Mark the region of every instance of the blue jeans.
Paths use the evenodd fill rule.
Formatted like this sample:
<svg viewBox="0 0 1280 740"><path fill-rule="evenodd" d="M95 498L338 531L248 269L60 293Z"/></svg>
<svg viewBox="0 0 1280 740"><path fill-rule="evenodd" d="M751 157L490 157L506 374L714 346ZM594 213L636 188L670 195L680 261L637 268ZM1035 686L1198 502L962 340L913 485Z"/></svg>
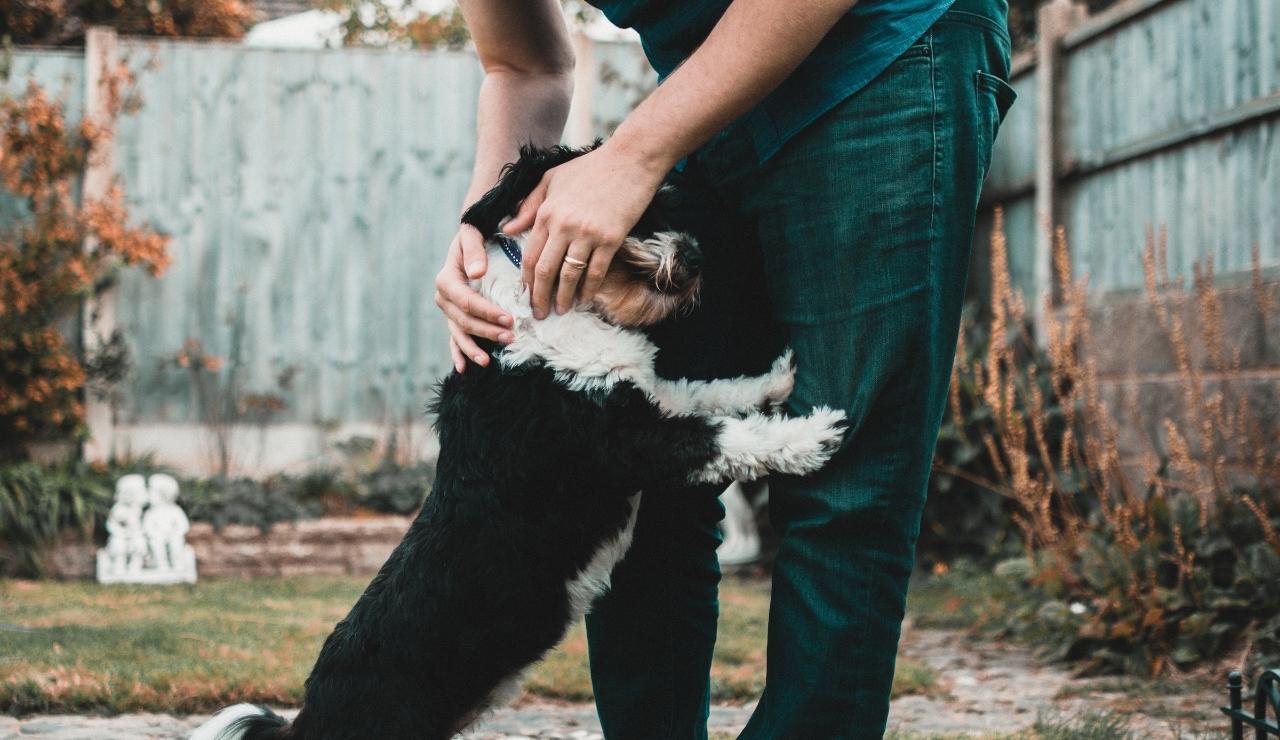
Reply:
<svg viewBox="0 0 1280 740"><path fill-rule="evenodd" d="M707 286L700 314L655 330L663 374L708 377L762 371L784 343L794 348L798 372L789 412L802 415L816 405L841 406L852 421L846 444L825 470L808 478L775 477L770 484L770 516L783 539L774 565L765 692L742 737L796 740L879 737L884 733L900 628L934 445L945 404L966 279L975 210L997 128L1012 98L1004 0L961 0L879 78L801 133L761 166L747 140L730 132L713 141L689 166L705 194L695 210L707 222ZM722 513L713 490L646 491L632 549L615 572L612 589L587 617L592 675L601 722L609 740L705 738L717 605L716 525Z"/></svg>

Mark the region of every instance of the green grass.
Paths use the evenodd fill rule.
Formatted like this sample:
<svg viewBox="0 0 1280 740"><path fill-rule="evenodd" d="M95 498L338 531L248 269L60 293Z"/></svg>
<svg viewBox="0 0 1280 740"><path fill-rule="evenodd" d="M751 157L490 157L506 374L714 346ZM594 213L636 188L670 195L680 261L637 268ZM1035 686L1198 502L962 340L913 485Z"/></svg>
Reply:
<svg viewBox="0 0 1280 740"><path fill-rule="evenodd" d="M41 712L208 711L240 700L295 706L320 644L367 584L364 578L302 577L254 580L205 580L194 586L155 588L52 582L0 581L0 710L11 714ZM721 591L722 612L712 674L714 700L736 702L754 699L763 687L769 588L766 582L726 580ZM553 700L590 701L591 693L584 629L578 624L563 644L530 672L525 688L530 695ZM925 665L902 659L894 683L894 695L937 692L937 679Z"/></svg>
<svg viewBox="0 0 1280 740"><path fill-rule="evenodd" d="M885 736L886 740L1136 740L1136 735L1129 730L1127 721L1113 713L1105 712L1090 712L1074 717L1046 716L1038 717L1034 725L1026 731L1012 733L943 735L935 734L907 733L892 731Z"/></svg>
<svg viewBox="0 0 1280 740"><path fill-rule="evenodd" d="M917 626L942 629L968 629L1001 624L1011 608L1019 601L1015 588L1006 581L988 572L974 571L954 571L941 575L917 575L911 582L907 609Z"/></svg>
<svg viewBox="0 0 1280 740"><path fill-rule="evenodd" d="M1110 712L1088 712L1077 717L1039 717L1033 727L1033 736L1040 740L1135 740L1136 736L1129 728L1129 723L1125 718Z"/></svg>

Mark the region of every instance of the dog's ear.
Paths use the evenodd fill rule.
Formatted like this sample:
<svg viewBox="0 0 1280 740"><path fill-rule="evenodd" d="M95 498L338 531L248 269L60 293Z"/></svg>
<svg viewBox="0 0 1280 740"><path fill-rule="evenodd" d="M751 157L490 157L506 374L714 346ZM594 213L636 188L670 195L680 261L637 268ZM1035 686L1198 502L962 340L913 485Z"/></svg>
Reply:
<svg viewBox="0 0 1280 740"><path fill-rule="evenodd" d="M517 161L507 164L503 169L498 183L464 212L461 222L476 227L486 238L497 233L502 220L515 214L521 203L533 190L547 171L596 148L601 143L598 139L592 146L584 148L556 146L548 148L536 148L531 145L522 146Z"/></svg>

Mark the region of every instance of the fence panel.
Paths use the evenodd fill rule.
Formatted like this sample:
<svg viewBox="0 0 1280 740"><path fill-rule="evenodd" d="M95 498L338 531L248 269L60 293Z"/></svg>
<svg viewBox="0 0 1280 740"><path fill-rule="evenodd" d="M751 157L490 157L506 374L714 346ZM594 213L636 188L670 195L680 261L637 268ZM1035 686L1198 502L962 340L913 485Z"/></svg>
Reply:
<svg viewBox="0 0 1280 740"><path fill-rule="evenodd" d="M987 206L1004 201L1014 282L1030 295L1043 294L1049 286L1036 283L1034 267L1050 257L1037 249L1036 230L1043 228L1046 216L1067 227L1077 274L1088 274L1097 293L1138 288L1143 281L1141 257L1148 228L1168 229L1170 270L1187 277L1195 262L1211 256L1219 273L1249 270L1253 245L1259 246L1264 267L1280 266L1280 130L1280 5L1272 0L1130 0L1067 31L1062 43L1059 74L1048 111L1035 92L1042 79L1025 68L1013 81L1021 96L1001 130L984 196ZM1052 215L1027 210L1036 171L1061 172ZM1035 149L1036 132L1048 120L1057 132L1056 166ZM980 232L991 216L979 217Z"/></svg>
<svg viewBox="0 0 1280 740"><path fill-rule="evenodd" d="M241 414L232 419L234 448L272 448L276 463L315 458L315 443L345 429L362 433L421 419L433 385L450 368L445 327L433 304L433 279L453 234L473 163L477 96L482 74L474 53L363 49L287 50L255 48L233 43L121 39L118 53L136 73L143 108L119 122L113 165L128 194L135 219L171 236L172 266L160 279L126 270L111 295L116 325L127 341L133 366L114 403L117 453L157 450L161 458L188 468L204 464L186 450L208 445L210 417L200 400L221 404L253 395L284 401L284 408L264 418ZM606 136L654 84L654 75L636 43L585 41L591 67L581 80L590 115L583 136ZM0 81L0 94L17 94L31 79L66 102L70 122L83 114L85 62L84 52L19 49L10 57L10 75ZM174 359L189 339L226 363L220 371L199 377ZM23 214L20 202L0 196L0 225L15 223Z"/></svg>
<svg viewBox="0 0 1280 740"><path fill-rule="evenodd" d="M1280 202L1280 121L1276 115L1247 118L1248 111L1280 95L1280 13L1274 0L1180 0L1094 36L1068 52L1063 81L1062 152L1066 163L1083 171L1066 189L1062 217L1073 237L1077 268L1090 273L1093 285L1102 290L1131 288L1142 284L1141 252L1148 225L1168 228L1170 269L1187 276L1196 261L1212 256L1219 271L1229 272L1249 269L1252 244L1260 245L1264 265L1280 265L1280 218L1274 205Z"/></svg>
<svg viewBox="0 0 1280 740"><path fill-rule="evenodd" d="M191 378L171 360L189 337L228 361L239 392L281 395L287 404L278 421L375 421L421 413L431 385L447 368L446 334L432 303L434 274L452 235L472 164L479 68L471 54L365 50L311 51L253 49L230 44L123 41L121 51L134 60L145 105L138 115L121 121L116 162L139 219L172 236L173 266L161 280L130 272L116 291L117 322L129 342L135 363L117 419L120 423L197 421Z"/></svg>

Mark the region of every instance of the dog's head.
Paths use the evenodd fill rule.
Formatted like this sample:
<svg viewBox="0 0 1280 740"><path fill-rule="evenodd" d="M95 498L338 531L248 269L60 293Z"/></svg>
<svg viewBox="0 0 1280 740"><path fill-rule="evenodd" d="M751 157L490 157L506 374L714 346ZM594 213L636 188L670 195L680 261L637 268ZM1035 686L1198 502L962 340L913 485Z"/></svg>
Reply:
<svg viewBox="0 0 1280 740"><path fill-rule="evenodd" d="M701 254L696 240L675 225L678 189L669 183L660 189L615 256L601 286L589 305L578 308L593 311L612 324L627 327L647 326L691 309L697 302L700 283ZM541 149L524 147L518 160L505 168L498 184L465 212L461 222L473 225L488 239L497 235L504 220L513 215L548 170L591 150L560 147Z"/></svg>

